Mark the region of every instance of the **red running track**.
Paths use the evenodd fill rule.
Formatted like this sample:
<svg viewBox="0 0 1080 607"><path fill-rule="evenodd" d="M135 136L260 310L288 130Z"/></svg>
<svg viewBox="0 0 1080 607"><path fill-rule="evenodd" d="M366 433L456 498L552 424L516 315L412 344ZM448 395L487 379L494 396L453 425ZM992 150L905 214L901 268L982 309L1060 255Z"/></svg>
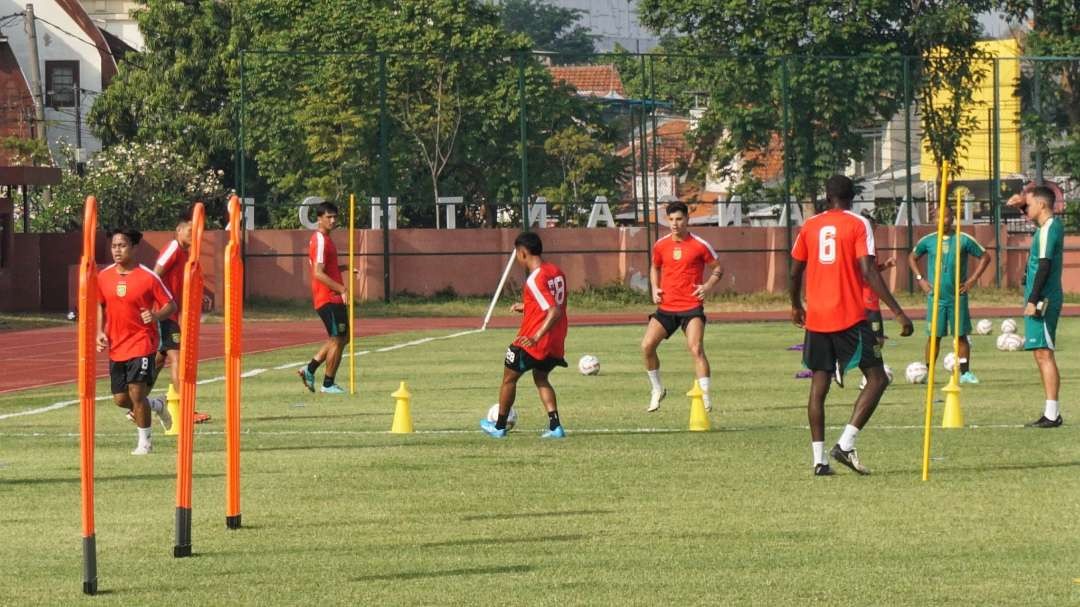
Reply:
<svg viewBox="0 0 1080 607"><path fill-rule="evenodd" d="M0 394L26 389L73 382L76 371L76 342L75 325L44 329L0 332L0 352L4 353L0 365ZM249 321L244 324L243 352L249 354L320 342L326 337L321 321L315 319L308 321ZM389 318L361 319L358 323L358 336L363 337L411 331L442 330L462 330L479 328L480 322L477 318ZM571 310L571 324L576 326L643 324L647 315L640 313L588 314L574 315ZM786 310L709 313L711 322L786 321L791 317ZM200 339L201 360L221 358L224 346L224 324L203 324ZM1018 317L1019 308L976 308L972 310L972 317ZM512 328L518 325L518 317L495 317L489 326L493 328ZM98 356L98 377L107 376L107 360L105 356ZM1080 306L1071 305L1064 308L1063 316L1080 316ZM924 309L913 310L912 318L923 318Z"/></svg>

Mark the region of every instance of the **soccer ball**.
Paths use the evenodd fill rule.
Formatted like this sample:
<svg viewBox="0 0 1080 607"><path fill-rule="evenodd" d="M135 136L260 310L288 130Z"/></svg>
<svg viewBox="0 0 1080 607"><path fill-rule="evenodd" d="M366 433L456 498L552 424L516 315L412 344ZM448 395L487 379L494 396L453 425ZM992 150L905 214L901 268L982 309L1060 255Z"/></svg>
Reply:
<svg viewBox="0 0 1080 607"><path fill-rule="evenodd" d="M987 335L991 334L992 330L992 321L988 319L980 319L976 324L975 330L977 334L982 335Z"/></svg>
<svg viewBox="0 0 1080 607"><path fill-rule="evenodd" d="M946 371L952 372L956 365L957 359L955 352L949 352L944 356L943 361L943 366Z"/></svg>
<svg viewBox="0 0 1080 607"><path fill-rule="evenodd" d="M578 369L581 374L589 376L596 375L600 372L600 364L598 358L593 355L586 354L579 359L578 365Z"/></svg>
<svg viewBox="0 0 1080 607"><path fill-rule="evenodd" d="M498 422L499 404L495 402L489 409L487 413L487 420L492 423ZM511 430L516 424L517 415L515 407L511 407L508 414L507 423L506 427L507 431Z"/></svg>
<svg viewBox="0 0 1080 607"><path fill-rule="evenodd" d="M67 320L70 321L75 321L77 317L77 313L73 311L69 311L67 314Z"/></svg>
<svg viewBox="0 0 1080 607"><path fill-rule="evenodd" d="M891 384L893 380L893 372L891 368L887 364L883 367L888 379L888 383ZM860 381L859 388L860 390L864 389L867 383L867 380L864 374Z"/></svg>
<svg viewBox="0 0 1080 607"><path fill-rule="evenodd" d="M929 370L926 364L918 361L909 364L905 371L905 377L908 382L914 384L918 384L925 383L927 379Z"/></svg>
<svg viewBox="0 0 1080 607"><path fill-rule="evenodd" d="M1017 327L1016 322L1012 319L1006 319L1002 321L1000 329L1002 334L1011 334L1016 332Z"/></svg>
<svg viewBox="0 0 1080 607"><path fill-rule="evenodd" d="M997 338L996 346L997 345L998 350L1011 352L1020 350L1023 346L1024 342L1024 337L1014 333L1004 333Z"/></svg>

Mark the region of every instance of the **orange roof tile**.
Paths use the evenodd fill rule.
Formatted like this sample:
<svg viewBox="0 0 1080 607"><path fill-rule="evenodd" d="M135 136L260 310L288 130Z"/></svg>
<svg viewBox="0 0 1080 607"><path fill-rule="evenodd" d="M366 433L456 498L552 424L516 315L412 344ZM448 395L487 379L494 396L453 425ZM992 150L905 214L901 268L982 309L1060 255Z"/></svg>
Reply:
<svg viewBox="0 0 1080 607"><path fill-rule="evenodd" d="M596 97L614 97L625 98L625 91L617 68L612 65L572 65L570 66L552 66L548 68L556 81L566 83L577 91L580 95Z"/></svg>

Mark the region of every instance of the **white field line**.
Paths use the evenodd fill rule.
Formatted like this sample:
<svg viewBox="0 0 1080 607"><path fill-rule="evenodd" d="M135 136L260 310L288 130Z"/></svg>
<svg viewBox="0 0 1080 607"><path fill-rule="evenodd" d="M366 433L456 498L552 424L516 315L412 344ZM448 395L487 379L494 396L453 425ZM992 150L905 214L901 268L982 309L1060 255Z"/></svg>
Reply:
<svg viewBox="0 0 1080 607"><path fill-rule="evenodd" d="M375 352L386 352L439 340L444 340L481 332L480 328L436 337L428 337L386 347L375 350ZM80 399L72 399L57 402L40 408L0 415L0 421L11 418L45 413L65 408L78 403ZM305 365L308 361L303 361L275 366L273 370L282 370L296 368ZM241 374L242 378L250 378L264 373L270 369L256 368ZM196 385L203 385L225 381L224 375L197 381ZM111 400L111 396L96 397L96 401ZM369 355L370 351L365 350L356 353L356 356ZM154 392L164 391L159 389Z"/></svg>
<svg viewBox="0 0 1080 607"><path fill-rule="evenodd" d="M309 435L336 436L355 436L390 435L390 431L380 430L272 430L268 431L244 429L242 435L278 436ZM602 434L617 435L652 434L672 434L691 433L686 429L658 428L588 428L567 430L567 434L576 435ZM0 432L0 437L41 438L77 438L80 433L68 432L16 432L12 433ZM436 429L434 430L417 430L413 434L430 435L448 435L481 434L481 429ZM966 425L965 430L990 429L1017 429L1025 427L1021 424ZM924 426L916 425L875 425L874 430L922 430ZM713 433L721 433L737 431L753 431L750 427L719 428ZM196 436L224 436L224 431L205 431L196 429ZM125 433L97 433L96 437L130 437L130 432ZM529 435L542 433L543 429L514 432L512 434ZM809 426L784 426L785 430L808 430ZM826 426L830 430L841 430L845 426ZM103 400L110 397L100 397L96 400ZM775 427L763 427L766 431Z"/></svg>

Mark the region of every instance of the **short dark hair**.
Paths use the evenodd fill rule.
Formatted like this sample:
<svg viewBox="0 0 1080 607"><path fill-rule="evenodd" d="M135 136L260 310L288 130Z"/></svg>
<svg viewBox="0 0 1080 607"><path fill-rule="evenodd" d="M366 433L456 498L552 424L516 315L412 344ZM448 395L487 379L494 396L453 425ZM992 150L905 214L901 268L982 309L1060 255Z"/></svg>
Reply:
<svg viewBox="0 0 1080 607"><path fill-rule="evenodd" d="M674 201L667 204L666 211L666 215L670 216L672 214L678 212L682 212L684 215L689 216L689 211L688 207L684 202L680 201Z"/></svg>
<svg viewBox="0 0 1080 607"><path fill-rule="evenodd" d="M339 214L338 207L334 204L330 202L322 202L316 206L316 216L320 217L328 213L331 213L336 215Z"/></svg>
<svg viewBox="0 0 1080 607"><path fill-rule="evenodd" d="M1053 209L1053 206L1056 200L1056 194L1053 189L1044 185L1036 186L1029 190L1029 194L1036 198L1040 198L1048 208Z"/></svg>
<svg viewBox="0 0 1080 607"><path fill-rule="evenodd" d="M837 174L828 178L826 182L826 197L831 200L836 200L844 202L852 202L855 197L855 190L854 183L848 176Z"/></svg>
<svg viewBox="0 0 1080 607"><path fill-rule="evenodd" d="M193 208L188 208L180 212L178 216L178 224L191 223L193 220Z"/></svg>
<svg viewBox="0 0 1080 607"><path fill-rule="evenodd" d="M515 248L520 247L524 248L532 255L541 255L543 252L543 245L539 235L533 232L523 232L516 237L514 243Z"/></svg>
<svg viewBox="0 0 1080 607"><path fill-rule="evenodd" d="M120 234L124 235L130 242L132 246L138 245L142 238L142 233L137 230L129 228L120 228L111 228L106 230L106 234L109 241L111 242L115 235Z"/></svg>

